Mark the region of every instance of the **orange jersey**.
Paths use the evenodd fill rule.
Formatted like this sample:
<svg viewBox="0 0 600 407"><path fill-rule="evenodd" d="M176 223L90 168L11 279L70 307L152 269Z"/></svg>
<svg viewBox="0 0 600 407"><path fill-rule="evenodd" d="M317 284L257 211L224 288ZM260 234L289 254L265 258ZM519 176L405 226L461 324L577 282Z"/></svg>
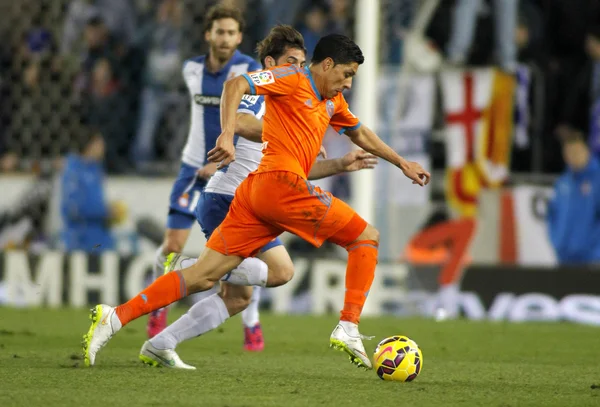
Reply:
<svg viewBox="0 0 600 407"><path fill-rule="evenodd" d="M331 125L338 133L359 128L361 123L350 111L341 92L331 99L323 99L316 87L309 68L302 68L288 64L266 70L253 72L243 75L249 83L252 94L265 95L266 113L263 119L263 158L256 172L287 171L294 173L306 179L318 155L326 129Z"/></svg>

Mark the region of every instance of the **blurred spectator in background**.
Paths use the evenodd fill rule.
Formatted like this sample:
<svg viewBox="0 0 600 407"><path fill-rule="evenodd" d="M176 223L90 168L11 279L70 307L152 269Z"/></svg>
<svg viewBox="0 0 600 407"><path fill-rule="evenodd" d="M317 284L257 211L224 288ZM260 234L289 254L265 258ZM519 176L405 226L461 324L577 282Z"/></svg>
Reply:
<svg viewBox="0 0 600 407"><path fill-rule="evenodd" d="M307 0L287 0L283 1L279 0L262 0L264 13L266 17L266 21L264 25L262 34L259 38L266 36L272 27L278 24L294 25L297 17L301 12L302 8L306 5Z"/></svg>
<svg viewBox="0 0 600 407"><path fill-rule="evenodd" d="M328 33L337 33L352 37L354 21L353 17L354 11L353 5L351 0L330 0L330 12Z"/></svg>
<svg viewBox="0 0 600 407"><path fill-rule="evenodd" d="M456 65L463 65L467 63L470 49L473 42L478 15L485 3L481 0L456 0L456 5L453 13L451 33L447 49L449 63ZM516 68L516 58L517 54L514 36L517 19L518 0L493 0L493 6L497 59L499 66L507 72L514 72Z"/></svg>
<svg viewBox="0 0 600 407"><path fill-rule="evenodd" d="M141 65L139 56L135 54L135 48L124 48L120 42L109 32L101 17L95 16L89 19L84 30L85 44L85 55L75 85L75 98L81 109L81 120L86 124L97 128L104 137L107 144L107 170L111 173L122 173L129 168L128 156L130 143L135 125L136 114L134 109L139 89L136 85L134 69L138 68L136 62Z"/></svg>
<svg viewBox="0 0 600 407"><path fill-rule="evenodd" d="M11 121L10 140L7 147L13 151L19 148L20 153L32 159L38 159L49 156L57 156L61 155L60 146L56 141L65 133L64 123L68 121L71 114L70 106L66 97L69 85L62 73L60 58L52 51L55 49L50 32L34 24L32 30L26 31L22 38L19 48L13 59L13 71L17 80L12 83L15 100Z"/></svg>
<svg viewBox="0 0 600 407"><path fill-rule="evenodd" d="M565 132L565 126L572 127L589 132L589 136L588 141L594 153L596 154L600 153L600 25L595 25L589 29L586 40L586 50L590 59L581 67L578 74L572 78L563 107L562 116L562 122L556 131L560 138Z"/></svg>
<svg viewBox="0 0 600 407"><path fill-rule="evenodd" d="M182 84L180 71L182 62L181 47L182 36L181 25L183 6L181 0L162 0L156 12L155 18L142 27L143 32L140 37L140 47L145 50L147 57L143 78L144 86L141 95L140 108L136 133L131 155L137 169L141 169L146 164L154 160L155 142L155 137L158 126L167 108L181 100L178 89ZM171 133L176 132L173 128Z"/></svg>
<svg viewBox="0 0 600 407"><path fill-rule="evenodd" d="M80 42L84 31L88 22L91 18L98 17L105 23L109 31L118 41L126 46L132 45L134 39L136 28L136 15L135 10L130 0L73 0L70 4L65 18L62 38L60 50L63 55L71 55L78 54L78 48L82 45Z"/></svg>
<svg viewBox="0 0 600 407"><path fill-rule="evenodd" d="M553 200L549 203L547 220L550 240L555 250L558 259L561 264L576 263L600 263L600 164L596 158L592 157L582 134L576 131L571 131L563 138L563 153L567 168L555 184Z"/></svg>
<svg viewBox="0 0 600 407"><path fill-rule="evenodd" d="M302 21L298 30L304 38L305 44L307 51L307 61L310 61L312 54L319 39L326 34L326 31L330 23L328 9L324 3L320 1L313 1L306 9Z"/></svg>
<svg viewBox="0 0 600 407"><path fill-rule="evenodd" d="M110 229L112 225L123 221L126 215L126 208L120 202L108 205L105 199L103 161L105 150L105 144L101 134L96 131L89 131L84 137L80 150L74 154L70 154L67 158L61 180L61 211L63 222L62 240L67 251L81 250L86 252L110 250L115 249L115 241Z"/></svg>
<svg viewBox="0 0 600 407"><path fill-rule="evenodd" d="M129 169L127 156L129 145L129 128L126 124L129 119L136 116L131 114L128 100L123 94L123 88L120 82L116 77L114 73L113 63L106 57L97 61L94 66L91 75L90 91L85 101L86 119L87 124L98 129L106 144L106 168L109 173L122 173Z"/></svg>
<svg viewBox="0 0 600 407"><path fill-rule="evenodd" d="M514 34L514 40L517 51L517 60L521 63L533 63L542 69L546 64L546 59L544 41L544 34L543 19L540 8L531 0L520 0L518 18Z"/></svg>

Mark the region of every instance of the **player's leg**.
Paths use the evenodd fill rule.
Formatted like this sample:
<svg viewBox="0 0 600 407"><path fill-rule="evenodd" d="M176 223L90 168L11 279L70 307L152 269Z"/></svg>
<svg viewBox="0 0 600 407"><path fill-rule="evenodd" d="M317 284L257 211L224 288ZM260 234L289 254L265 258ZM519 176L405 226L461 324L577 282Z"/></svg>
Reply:
<svg viewBox="0 0 600 407"><path fill-rule="evenodd" d="M330 337L330 346L343 351L349 354L351 362L360 367L372 368L370 359L366 353L362 342L363 336L359 333L358 326L362 309L366 300L373 281L377 262L378 253L379 233L373 226L368 224L355 213L350 222L332 236L328 240L345 248L348 252L348 260L346 272L344 306L340 316L340 320Z"/></svg>
<svg viewBox="0 0 600 407"><path fill-rule="evenodd" d="M209 290L227 273L241 263L242 258L238 256L228 256L207 247L202 253L197 262L185 269L167 273L160 277L144 290L127 302L114 308L104 304L100 304L93 308L90 315L92 324L88 332L84 337L83 345L84 361L87 366L93 365L98 351L124 326L137 318L166 306L196 292Z"/></svg>
<svg viewBox="0 0 600 407"><path fill-rule="evenodd" d="M271 287L284 284L292 279L294 272L294 266L289 254L283 245L279 237L261 249L261 253L257 256L268 265L269 273L268 279ZM244 327L244 348L249 351L262 351L264 348L264 338L259 316L259 308L260 296L262 287L254 287L250 302L246 308L242 313L242 320Z"/></svg>
<svg viewBox="0 0 600 407"><path fill-rule="evenodd" d="M84 351L85 365L94 365L96 354L121 327L143 315L170 304L190 294L210 289L225 275L240 264L243 257L250 257L257 253L261 248L280 234L282 231L257 219L244 205L244 195L249 194L252 188L249 184L243 189L245 181L238 189L237 196L241 189L241 199L234 200L226 219L209 240L206 248L196 262L192 266L185 269L168 273L160 277L148 287L126 303L114 308L102 304L95 307L91 313L92 324L88 332L84 337Z"/></svg>
<svg viewBox="0 0 600 407"><path fill-rule="evenodd" d="M186 340L200 336L216 328L226 321L229 317L237 314L247 307L252 297L253 287L247 286L233 286L225 282L221 282L221 291L203 299L195 304L183 315L157 336L145 342L140 351L140 361L153 366L161 366L184 369L194 369L194 367L186 364L182 361L174 350L178 344Z"/></svg>
<svg viewBox="0 0 600 407"><path fill-rule="evenodd" d="M379 235L376 229L369 225L346 204L292 173L273 173L261 174L260 181L254 183L252 206L261 218L281 228L297 235L319 248L326 239L340 245L348 250L349 256L346 278L346 290L344 308L341 314L341 322L332 335L330 343L350 354L352 362L360 366L371 368L371 362L365 352L358 329L359 317L374 277L375 268L377 261ZM287 205L273 205L273 202L285 202ZM346 331L337 328L341 325Z"/></svg>
<svg viewBox="0 0 600 407"><path fill-rule="evenodd" d="M181 253L189 237L191 229L196 220L194 211L206 182L196 176L196 168L182 163L179 173L173 185L170 197L169 211L167 221L167 229L164 236L163 242L157 251L153 271L153 281L163 275L167 255L171 253ZM152 337L164 329L167 324L167 316L168 308L163 308L150 313L147 328L147 335Z"/></svg>
<svg viewBox="0 0 600 407"><path fill-rule="evenodd" d="M217 327L231 316L244 311L251 305L252 297L254 296L253 287L233 285L227 282L221 281L222 290L219 294L214 294L193 305L187 313L168 327L158 335L145 343L140 352L140 358L143 362L151 365L185 369L191 367L181 361L174 349L181 342L201 335ZM293 261L278 238L266 244L259 255L267 263L270 270L278 270L277 275L286 276L289 280L293 275ZM244 346L249 350L258 350L264 346L264 342L260 325L253 324L249 337L250 346ZM188 259L181 263L185 264L194 260Z"/></svg>
<svg viewBox="0 0 600 407"><path fill-rule="evenodd" d="M165 264L169 253L181 253L192 229L166 229L165 236L162 245L157 249L154 267L153 265L152 282L164 273ZM167 325L167 320L168 308L162 308L149 314L147 326L147 336L151 338L162 331Z"/></svg>

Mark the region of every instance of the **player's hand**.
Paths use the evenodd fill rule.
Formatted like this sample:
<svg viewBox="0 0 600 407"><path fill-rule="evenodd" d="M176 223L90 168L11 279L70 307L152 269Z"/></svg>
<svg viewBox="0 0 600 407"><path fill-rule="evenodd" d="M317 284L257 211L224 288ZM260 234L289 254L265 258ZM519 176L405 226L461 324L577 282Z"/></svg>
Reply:
<svg viewBox="0 0 600 407"><path fill-rule="evenodd" d="M341 159L341 163L343 168L345 172L349 172L356 171L364 169L371 169L375 167L378 163L378 158L375 156L362 150L354 150L344 155Z"/></svg>
<svg viewBox="0 0 600 407"><path fill-rule="evenodd" d="M215 163L211 162L196 171L197 176L203 179L207 180L214 175L217 170L217 163Z"/></svg>
<svg viewBox="0 0 600 407"><path fill-rule="evenodd" d="M317 157L320 156L322 156L323 159L327 159L327 152L325 148L323 147L325 146L321 146L320 149L320 151Z"/></svg>
<svg viewBox="0 0 600 407"><path fill-rule="evenodd" d="M413 181L413 184L417 184L421 186L427 185L429 182L431 177L430 173L424 170L421 165L415 162L407 162L407 167L402 169L404 175Z"/></svg>
<svg viewBox="0 0 600 407"><path fill-rule="evenodd" d="M223 168L235 160L235 148L233 142L234 135L227 133L221 133L221 135L217 138L215 148L214 148L208 152L208 160L215 163L219 163L217 169Z"/></svg>

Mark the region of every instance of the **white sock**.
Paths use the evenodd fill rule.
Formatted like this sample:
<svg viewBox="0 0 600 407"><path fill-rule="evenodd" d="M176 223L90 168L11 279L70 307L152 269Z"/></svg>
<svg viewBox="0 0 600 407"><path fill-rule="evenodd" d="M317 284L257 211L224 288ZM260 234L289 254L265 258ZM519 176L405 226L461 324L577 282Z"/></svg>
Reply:
<svg viewBox="0 0 600 407"><path fill-rule="evenodd" d="M195 304L181 317L155 337L150 339L150 343L157 349L173 349L180 343L188 339L199 336L216 328L229 318L229 314L222 298L216 294L212 295Z"/></svg>
<svg viewBox="0 0 600 407"><path fill-rule="evenodd" d="M249 328L253 327L259 323L259 309L260 295L261 287L254 286L249 306L242 312L242 321L244 325Z"/></svg>
<svg viewBox="0 0 600 407"><path fill-rule="evenodd" d="M268 265L261 260L256 258L246 258L239 266L224 276L221 280L234 285L249 286L256 286L265 287L267 283L268 271Z"/></svg>
<svg viewBox="0 0 600 407"><path fill-rule="evenodd" d="M339 321L339 326L340 324L349 335L353 335L358 333L358 325L349 321Z"/></svg>
<svg viewBox="0 0 600 407"><path fill-rule="evenodd" d="M164 274L164 264L166 261L166 256L163 252L163 247L162 245L157 249L156 253L155 262L153 268L152 278L152 282Z"/></svg>

